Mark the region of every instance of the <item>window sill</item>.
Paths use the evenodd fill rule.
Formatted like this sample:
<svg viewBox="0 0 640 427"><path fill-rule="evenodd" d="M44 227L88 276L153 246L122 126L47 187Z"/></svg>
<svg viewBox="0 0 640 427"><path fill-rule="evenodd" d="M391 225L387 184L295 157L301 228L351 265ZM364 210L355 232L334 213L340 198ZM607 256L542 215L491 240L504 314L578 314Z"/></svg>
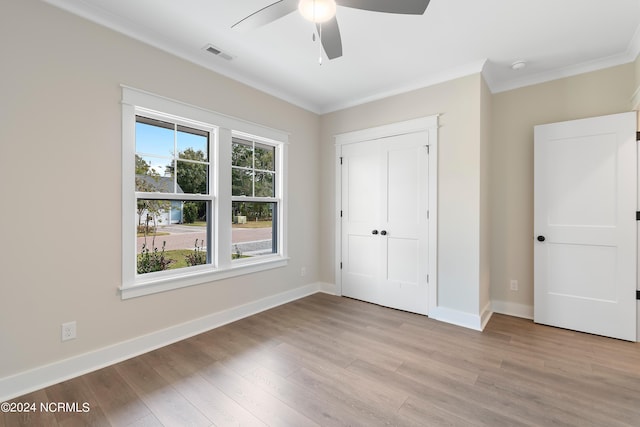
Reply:
<svg viewBox="0 0 640 427"><path fill-rule="evenodd" d="M283 267L288 264L288 258L277 256L250 263L237 263L223 270L216 270L196 271L178 275L159 278L154 278L150 280L139 279L133 284L120 287L120 293L123 300L167 291L225 279L268 270Z"/></svg>

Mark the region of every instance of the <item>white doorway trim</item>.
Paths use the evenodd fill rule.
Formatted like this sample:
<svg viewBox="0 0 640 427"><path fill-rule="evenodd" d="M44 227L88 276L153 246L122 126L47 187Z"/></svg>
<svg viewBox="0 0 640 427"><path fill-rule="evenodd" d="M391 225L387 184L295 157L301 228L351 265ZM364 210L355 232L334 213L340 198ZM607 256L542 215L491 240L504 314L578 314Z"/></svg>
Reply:
<svg viewBox="0 0 640 427"><path fill-rule="evenodd" d="M426 131L428 135L429 159L429 181L428 188L429 218L428 283L428 295L429 313L433 312L438 303L437 294L438 285L437 266L438 240L437 236L438 200L437 190L438 186L438 115L425 117L335 135L335 243L335 278L337 295L342 295L342 276L341 272L342 248L341 243L342 235L341 206L342 200L341 196L342 188L341 149L343 145L367 141L400 135Z"/></svg>

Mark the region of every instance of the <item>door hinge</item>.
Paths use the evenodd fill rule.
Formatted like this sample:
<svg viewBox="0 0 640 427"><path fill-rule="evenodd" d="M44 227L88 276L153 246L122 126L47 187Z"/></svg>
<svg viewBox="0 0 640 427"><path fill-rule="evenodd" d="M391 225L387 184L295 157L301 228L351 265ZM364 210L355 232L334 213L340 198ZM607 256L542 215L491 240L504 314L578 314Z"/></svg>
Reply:
<svg viewBox="0 0 640 427"><path fill-rule="evenodd" d="M340 165L344 164L343 163L343 157L340 157Z"/></svg>
<svg viewBox="0 0 640 427"><path fill-rule="evenodd" d="M640 211L637 211L636 214L636 221L640 221Z"/></svg>
<svg viewBox="0 0 640 427"><path fill-rule="evenodd" d="M427 220L431 219L430 218L430 213L428 209L427 214Z"/></svg>
<svg viewBox="0 0 640 427"><path fill-rule="evenodd" d="M340 269L344 268L343 267L343 263L341 261L340 263Z"/></svg>
<svg viewBox="0 0 640 427"><path fill-rule="evenodd" d="M340 217L343 217L343 212L341 209L340 213Z"/></svg>
<svg viewBox="0 0 640 427"><path fill-rule="evenodd" d="M426 145L427 153L428 155L430 152L430 146L428 145Z"/></svg>
<svg viewBox="0 0 640 427"><path fill-rule="evenodd" d="M426 278L427 280L427 285L429 282L429 276L428 274Z"/></svg>
<svg viewBox="0 0 640 427"><path fill-rule="evenodd" d="M639 141L640 141L640 131L637 131L636 134L636 140Z"/></svg>
<svg viewBox="0 0 640 427"><path fill-rule="evenodd" d="M639 300L640 300L640 290L637 290L636 293L636 299Z"/></svg>

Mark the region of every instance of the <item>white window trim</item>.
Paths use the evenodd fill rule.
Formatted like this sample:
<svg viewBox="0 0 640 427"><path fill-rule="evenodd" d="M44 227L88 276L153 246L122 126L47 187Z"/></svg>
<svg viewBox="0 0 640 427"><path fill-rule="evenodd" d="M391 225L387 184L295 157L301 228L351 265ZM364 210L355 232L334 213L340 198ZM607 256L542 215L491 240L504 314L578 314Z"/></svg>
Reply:
<svg viewBox="0 0 640 427"><path fill-rule="evenodd" d="M231 202L245 202L250 203L255 202L272 203L276 203L277 207L276 217L279 218L284 214L283 207L283 201L282 196L285 192L281 190L284 184L282 177L283 165L283 158L285 157L280 154L283 149L282 145L274 145L271 141L241 132L235 131L232 134L232 138L238 138L253 141L251 142L262 143L274 146L275 150L275 197L235 196L231 195ZM277 234L276 238L279 246L285 241L283 231L280 226L283 222L278 219ZM248 264L253 260L246 258L232 260L233 265L238 266L242 264Z"/></svg>
<svg viewBox="0 0 640 427"><path fill-rule="evenodd" d="M235 118L122 85L122 282L120 289L122 299L126 299L214 281L286 266L288 262L287 249L287 148L289 135L285 132ZM135 114L145 115L145 113L186 120L214 130L211 156L213 172L209 198L212 202L214 215L212 226L214 252L217 263L168 271L138 275L136 269L136 232L135 209L136 203L135 178ZM226 225L231 223L231 135L248 134L253 138L274 145L276 149L276 158L279 162L276 167L279 224L277 228L279 253L235 262L231 261L231 227Z"/></svg>

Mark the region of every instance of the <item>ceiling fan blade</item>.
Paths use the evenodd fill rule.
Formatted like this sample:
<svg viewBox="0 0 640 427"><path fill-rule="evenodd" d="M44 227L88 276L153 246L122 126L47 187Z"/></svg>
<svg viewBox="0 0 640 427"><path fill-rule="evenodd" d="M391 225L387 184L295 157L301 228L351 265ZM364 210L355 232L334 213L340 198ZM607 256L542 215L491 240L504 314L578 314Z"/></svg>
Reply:
<svg viewBox="0 0 640 427"><path fill-rule="evenodd" d="M315 24L319 35L321 33L321 40L323 48L329 60L343 56L342 55L342 45L339 27L335 16L331 19L321 24Z"/></svg>
<svg viewBox="0 0 640 427"><path fill-rule="evenodd" d="M230 28L241 30L249 30L254 29L269 23L278 19L296 10L298 5L298 0L281 0L265 7L237 22Z"/></svg>
<svg viewBox="0 0 640 427"><path fill-rule="evenodd" d="M424 13L430 1L431 0L395 0L391 1L387 0L338 0L337 5L358 9L379 12L401 14L420 15Z"/></svg>

